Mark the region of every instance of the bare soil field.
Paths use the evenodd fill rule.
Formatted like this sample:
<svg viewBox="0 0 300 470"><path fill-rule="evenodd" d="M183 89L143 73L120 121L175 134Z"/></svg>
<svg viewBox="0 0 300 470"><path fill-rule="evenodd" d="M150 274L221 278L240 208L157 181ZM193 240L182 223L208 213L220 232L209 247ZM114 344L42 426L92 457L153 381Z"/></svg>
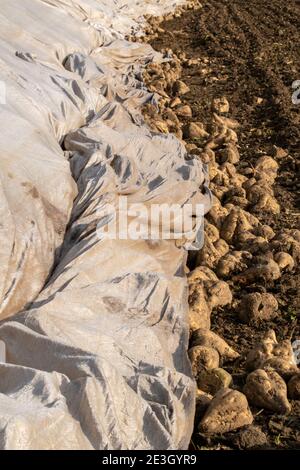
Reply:
<svg viewBox="0 0 300 470"><path fill-rule="evenodd" d="M299 339L300 281L298 242L283 242L284 234L298 238L300 225L300 182L299 178L300 160L300 105L292 102L292 83L300 78L300 3L295 1L277 0L268 1L260 0L203 0L201 9L189 10L182 15L161 23L155 37L150 41L154 49L162 51L171 49L179 59L182 69L180 79L190 88L181 98L182 105L190 107L192 114L185 109L177 113L187 147L201 157L213 151L219 164L227 144L209 146L201 134L198 139L189 131L191 122L201 124L207 135L214 135L214 128L212 104L216 98L226 97L230 107L225 102L223 109L219 106L221 119L234 120L229 126L235 130L238 140L234 144L240 156L234 163L237 174L257 182L261 166L257 162L261 157L270 156L276 167L277 177L272 183L272 196L279 205L280 210L261 205L254 204L249 185L243 180L245 191L236 192L221 190L216 178L212 178L212 190L223 206L230 204L237 206L259 220L260 226L269 227L275 235L267 236L264 228L265 245L255 238L250 248L245 249L245 240L225 237L232 253L250 252L252 258L220 275L220 266L215 263L201 262L191 255L189 263L191 270L203 264L219 274L220 278L225 279L233 295L231 302L211 308L211 330L216 333L240 354L239 358L224 365L224 369L232 375L234 389L243 391L249 372L245 368L245 360L249 352L271 329L276 333L277 341L288 340L292 342ZM300 449L300 401L290 398L291 410L285 414L252 402L253 424L247 428L241 427L230 432L208 433L198 428L201 409L197 415L191 447L198 449L250 449L254 448L283 449ZM277 313L257 321L242 321L238 311L246 306L241 303L248 294L270 294L277 302ZM280 267L280 275L269 276L264 274L249 276L249 270L253 269L253 260L270 252ZM281 253L288 253L295 262L290 265L281 263L284 257ZM225 171L221 164L218 171ZM221 234L224 227L218 227ZM174 112L180 108L173 106ZM255 232L256 236L263 234Z"/></svg>

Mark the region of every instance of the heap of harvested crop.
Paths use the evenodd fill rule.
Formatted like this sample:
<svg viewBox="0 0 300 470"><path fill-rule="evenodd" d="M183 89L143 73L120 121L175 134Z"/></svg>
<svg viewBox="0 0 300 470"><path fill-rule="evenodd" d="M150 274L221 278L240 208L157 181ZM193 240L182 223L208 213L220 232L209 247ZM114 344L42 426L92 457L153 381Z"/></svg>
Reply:
<svg viewBox="0 0 300 470"><path fill-rule="evenodd" d="M189 96L189 82L193 81L191 67L201 63L202 59L191 59L183 52L175 54L170 48L160 50L171 58L171 62L148 68L144 79L160 97L159 108L149 104L145 109L146 120L153 129L174 133L185 142L187 150L208 166L211 190L213 194L213 205L206 217L205 228L205 243L203 249L190 257L189 287L190 319L191 340L189 354L194 375L198 386L196 424L201 434L224 433L252 424L253 418L249 406L255 411L260 408L281 414L289 413L292 409L289 400L298 398L299 370L295 361L290 339L278 343L274 331L269 330L255 348L242 356L211 330L211 313L220 310L225 306L235 312L237 319L250 327L262 325L266 329L266 323L278 315L278 303L274 295L267 292L268 286L279 281L284 274L292 271L298 266L300 249L300 229L283 229L275 232L266 221L280 213L280 206L274 194L273 186L277 176L279 165L274 158L266 154L258 155L255 164L240 161L239 132L239 123L230 117L230 104L225 96L211 100L211 119L207 115L206 125L194 118ZM166 34L172 35L172 30L164 31L159 18L146 40L152 42ZM233 371L244 362L243 381L236 381L228 371ZM238 288L253 286L250 293L238 296ZM186 32L182 31L177 33L183 36ZM185 84L184 75L189 79Z"/></svg>
<svg viewBox="0 0 300 470"><path fill-rule="evenodd" d="M188 357L188 290L184 268L187 256L183 247L189 233L181 232L178 239L133 239L119 227L113 232L111 221L131 222L132 212L123 211L120 200L149 209L154 201L159 207L166 203L189 204L193 207L200 202L208 212L211 200L207 185L207 173L201 161L188 155L184 145L173 136L150 131L143 121L141 110L146 103L155 102L155 96L143 84L142 73L146 64L163 62L163 58L148 45L126 40L126 36L139 34L145 23L142 14L164 14L183 2L171 0L97 0L25 0L19 1L3 0L1 4L0 29L0 80L5 83L7 92L0 109L2 128L0 139L1 156L1 239L0 340L5 343L6 363L0 363L0 447L6 449L162 449L187 448L193 429L196 390ZM161 231L171 228L164 218L160 223ZM109 226L112 232L103 232Z"/></svg>

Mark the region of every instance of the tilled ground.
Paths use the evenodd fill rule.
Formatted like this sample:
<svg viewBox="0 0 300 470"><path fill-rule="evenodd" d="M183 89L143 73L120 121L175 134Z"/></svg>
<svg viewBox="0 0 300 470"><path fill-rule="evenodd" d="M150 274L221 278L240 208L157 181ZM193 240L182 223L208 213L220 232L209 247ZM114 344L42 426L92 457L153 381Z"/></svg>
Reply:
<svg viewBox="0 0 300 470"><path fill-rule="evenodd" d="M261 226L270 226L276 236L265 235L269 231L248 229L257 236L263 235L266 244L254 237L251 249L242 236L236 235L234 239L224 236L232 254L250 252L253 260L235 265L224 277L233 295L233 300L224 305L212 304L211 329L241 354L238 359L222 366L233 376L232 388L242 391L249 371L245 371L245 357L266 332L273 328L279 341L300 339L298 320L300 303L299 240L294 242L282 236L299 236L300 220L300 184L299 180L300 156L300 106L292 103L292 83L300 78L300 3L295 1L277 0L268 1L262 0L204 0L200 9L193 9L162 23L151 43L156 50L172 50L178 58L182 69L180 78L191 90L180 97L182 103L166 104L167 116L161 113L168 124L174 118L172 111L178 116L181 125L176 127L180 138L182 129L188 149L206 161L212 155L219 165L215 166L212 181L213 192L223 207L230 211L233 206L241 207L243 217L256 217ZM247 434L243 428L223 433L207 433L199 431L197 421L192 442L193 448L300 448L300 400L290 400L292 408L289 414L281 414L261 406L251 406L255 426ZM220 174L232 169L221 164L225 149L228 144L239 150L239 158L234 163L237 174L264 185L260 180L258 158L271 155L278 166L277 177L272 183L271 203L265 205L260 198L258 204L246 181L241 185L247 189L234 192L220 189L227 184L220 182ZM268 319L241 322L238 313L241 300L249 293L272 294L278 302L278 311ZM294 266L280 266L280 276L249 276L248 270L257 265L252 261L267 253L279 263L280 253L289 253L294 259ZM212 109L213 99L226 96L231 110L219 109L221 118L237 120L239 128L229 122L228 127L235 129L238 139L220 141L220 129L216 133L216 118ZM219 258L210 263L212 252L207 249L208 262L201 258L190 258L190 269L203 265L220 274ZM209 136L206 140L204 134L195 139L188 130L191 122L202 123ZM160 80L153 80L154 89L162 90ZM173 100L177 95L167 85L166 90ZM191 107L192 115L186 110L179 109L183 104ZM164 131L162 121L157 122L157 130ZM220 143L210 145L214 137ZM217 225L220 235L225 228ZM280 206L280 211L276 209L276 200Z"/></svg>

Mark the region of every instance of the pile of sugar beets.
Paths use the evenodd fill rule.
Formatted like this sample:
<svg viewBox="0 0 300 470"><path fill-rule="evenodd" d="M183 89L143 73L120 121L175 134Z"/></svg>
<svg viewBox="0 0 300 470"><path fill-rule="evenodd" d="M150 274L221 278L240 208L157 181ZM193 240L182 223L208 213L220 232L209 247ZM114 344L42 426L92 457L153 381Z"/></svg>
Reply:
<svg viewBox="0 0 300 470"><path fill-rule="evenodd" d="M289 413L291 409L289 399L300 400L300 372L296 364L290 340L278 342L274 330L269 330L261 341L247 354L245 362L246 381L242 388L234 384L230 373L226 370L226 366L239 358L239 353L233 349L219 336L210 330L211 324L210 318L212 310L221 306L234 305L240 321L249 325L267 321L275 317L278 306L276 298L270 293L252 292L236 301L226 280L230 280L243 286L261 280L267 285L269 281L278 281L284 272L293 270L300 260L300 230L285 230L275 233L271 227L263 223L264 214L279 214L280 208L272 188L277 175L278 163L266 154L257 158L255 166L244 164L238 173L236 165L240 160L237 135L239 123L229 117L230 106L226 97L214 99L212 103L211 124L208 131L201 122L192 122L192 108L183 99L189 88L181 79L182 64L191 65L198 59L187 59L185 54L177 55L169 48L166 53L171 59L162 65L151 63L144 72L144 80L149 89L160 96L158 107L149 103L144 110L145 119L153 131L174 134L180 139L196 143L185 143L188 152L208 165L210 180L210 188L213 194L213 206L205 221L205 243L203 249L197 253L195 263L196 268L188 273L189 288L191 344L189 355L198 387L196 417L198 430L203 433L224 433L252 424L253 416L250 407L260 408L281 414ZM202 8L198 1L193 1L178 9L168 17L148 18L148 27L142 40L150 42L163 31L160 26L162 21L181 15L185 9ZM220 202L226 198L226 205Z"/></svg>

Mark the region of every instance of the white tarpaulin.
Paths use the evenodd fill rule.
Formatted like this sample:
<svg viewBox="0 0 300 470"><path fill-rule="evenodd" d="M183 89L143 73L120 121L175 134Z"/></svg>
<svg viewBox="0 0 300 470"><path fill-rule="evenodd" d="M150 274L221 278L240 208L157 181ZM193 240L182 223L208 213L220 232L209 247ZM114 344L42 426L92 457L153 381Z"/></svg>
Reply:
<svg viewBox="0 0 300 470"><path fill-rule="evenodd" d="M107 205L116 205L120 194L135 203L203 203L208 210L210 197L205 185L206 173L199 160L188 157L182 144L172 135L153 134L142 121L141 106L154 98L140 82L142 66L162 57L145 44L126 42L124 36L138 33L143 23L142 14L163 14L184 2L173 0L0 0L0 212L0 338L6 345L6 363L0 363L0 449L170 449L187 447L193 427L195 389L186 352L188 339L187 304L187 285L184 272L186 252L175 240L114 240L100 237L96 230Z"/></svg>

